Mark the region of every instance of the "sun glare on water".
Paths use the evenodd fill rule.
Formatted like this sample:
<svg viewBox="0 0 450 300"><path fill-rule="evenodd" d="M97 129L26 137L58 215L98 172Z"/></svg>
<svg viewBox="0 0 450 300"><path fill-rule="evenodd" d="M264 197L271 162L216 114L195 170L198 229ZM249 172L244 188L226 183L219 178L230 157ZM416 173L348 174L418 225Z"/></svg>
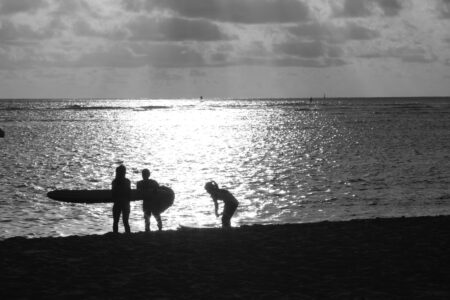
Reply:
<svg viewBox="0 0 450 300"><path fill-rule="evenodd" d="M144 168L150 169L152 173L151 177L160 183L171 187L176 193L175 203L165 214L165 224L170 228L176 228L181 222L199 226L220 226L220 220L213 215L213 204L211 199L204 189L205 181L214 180L220 183L225 182L228 189L238 189L243 183L236 172L239 166L234 165L239 162L234 158L241 149L245 149L248 138L240 136L240 131L235 129L241 116L237 116L230 110L212 110L192 109L188 107L176 110L168 109L161 113L161 109L151 109L144 111L130 111L126 115L116 116L121 124L116 127L116 135L123 137L128 149L118 161L123 161L129 170L129 177L132 182L133 187L140 178L140 171ZM142 221L138 218L135 225L142 227Z"/></svg>

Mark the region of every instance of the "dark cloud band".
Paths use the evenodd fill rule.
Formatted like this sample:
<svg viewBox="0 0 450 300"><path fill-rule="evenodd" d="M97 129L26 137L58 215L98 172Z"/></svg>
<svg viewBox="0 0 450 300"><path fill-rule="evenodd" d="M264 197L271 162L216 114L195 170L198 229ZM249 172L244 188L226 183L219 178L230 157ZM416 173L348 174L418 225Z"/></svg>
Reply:
<svg viewBox="0 0 450 300"><path fill-rule="evenodd" d="M173 0L123 0L123 5L126 9L134 11L147 10L145 11L164 10L169 10L183 17L192 18L200 18L222 22L254 24L271 23L284 23L304 21L308 19L310 13L308 5L298 0L211 0L207 1L203 0L191 0L187 1Z"/></svg>

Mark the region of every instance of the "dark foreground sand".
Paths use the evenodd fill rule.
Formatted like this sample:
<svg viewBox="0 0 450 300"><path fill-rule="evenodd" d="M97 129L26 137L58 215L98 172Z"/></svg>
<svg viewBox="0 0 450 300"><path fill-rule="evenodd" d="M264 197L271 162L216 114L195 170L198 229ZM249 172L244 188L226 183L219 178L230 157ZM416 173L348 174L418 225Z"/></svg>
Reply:
<svg viewBox="0 0 450 300"><path fill-rule="evenodd" d="M0 299L20 298L101 299L207 299L230 298L257 299L450 299L450 217L413 218L358 220L347 222L243 227L225 231L214 229L190 231L168 231L162 232L77 237L32 239L14 238L0 242Z"/></svg>

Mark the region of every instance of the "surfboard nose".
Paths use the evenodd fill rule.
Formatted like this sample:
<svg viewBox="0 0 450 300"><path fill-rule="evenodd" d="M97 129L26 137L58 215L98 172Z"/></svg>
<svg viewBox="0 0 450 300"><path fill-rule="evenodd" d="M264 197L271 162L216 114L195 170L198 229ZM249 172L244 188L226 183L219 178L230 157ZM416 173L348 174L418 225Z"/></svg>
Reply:
<svg viewBox="0 0 450 300"><path fill-rule="evenodd" d="M51 199L56 200L55 197L55 191L51 191L47 193L47 197Z"/></svg>

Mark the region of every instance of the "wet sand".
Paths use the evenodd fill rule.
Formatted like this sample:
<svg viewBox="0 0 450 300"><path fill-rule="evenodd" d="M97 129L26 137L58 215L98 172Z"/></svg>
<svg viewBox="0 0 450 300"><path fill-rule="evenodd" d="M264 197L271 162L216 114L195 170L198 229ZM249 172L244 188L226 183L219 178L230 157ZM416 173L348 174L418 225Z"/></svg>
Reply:
<svg viewBox="0 0 450 300"><path fill-rule="evenodd" d="M26 239L14 238L0 242L0 299L27 298L89 299L231 299L450 299L450 217L421 217L413 218L379 219L290 225L246 226L229 230L211 229L187 231L171 231L114 235L110 234L78 237Z"/></svg>

